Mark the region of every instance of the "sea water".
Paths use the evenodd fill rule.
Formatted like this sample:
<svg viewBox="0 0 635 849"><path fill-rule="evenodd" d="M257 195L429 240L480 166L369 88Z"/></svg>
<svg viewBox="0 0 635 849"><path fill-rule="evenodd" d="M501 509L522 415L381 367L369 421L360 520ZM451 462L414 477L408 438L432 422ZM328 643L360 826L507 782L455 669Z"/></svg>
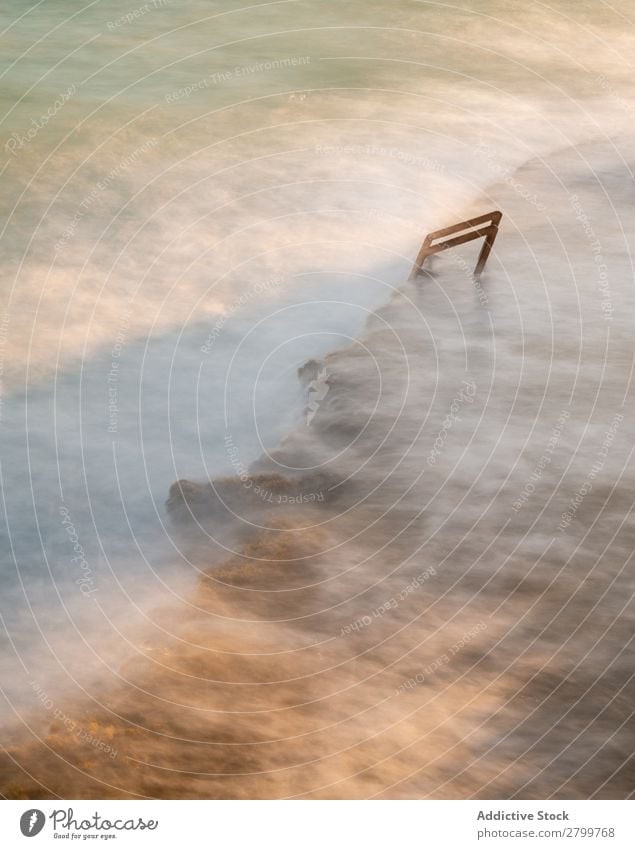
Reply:
<svg viewBox="0 0 635 849"><path fill-rule="evenodd" d="M497 182L524 199L522 215L511 223L517 231L560 204L560 174L544 168L534 182L513 176L521 165L571 147L584 165L587 143L623 139L603 171L603 193L614 169L617 192L635 100L630 66L632 4L608 10L589 3L560 3L553 7L500 2L478 4L277 2L244 8L234 3L153 2L145 4L48 2L14 7L2 16L2 315L1 319L3 546L2 562L3 684L7 724L38 706L37 691L59 700L94 688L94 680L118 680L120 664L136 652L158 605L180 605L199 581L200 567L174 533L164 503L175 479L209 480L237 471L226 437L230 436L245 467L276 448L289 430L304 423L306 394L296 372L306 361L358 343L370 317L405 280L424 233L460 219ZM538 339L545 329L540 314L534 320L530 303L522 316ZM544 276L561 261L543 251L538 264ZM627 258L629 245L624 240L609 248ZM475 300L474 322L485 321Z"/></svg>

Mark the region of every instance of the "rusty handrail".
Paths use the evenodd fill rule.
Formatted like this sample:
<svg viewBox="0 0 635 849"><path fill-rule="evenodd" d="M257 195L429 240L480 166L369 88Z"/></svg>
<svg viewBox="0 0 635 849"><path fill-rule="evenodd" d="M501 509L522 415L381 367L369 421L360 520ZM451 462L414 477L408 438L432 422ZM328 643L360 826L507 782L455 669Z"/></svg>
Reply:
<svg viewBox="0 0 635 849"><path fill-rule="evenodd" d="M497 235L502 214L499 210L488 213L433 232L426 236L411 272L409 279L413 279L421 272L424 261L429 256L478 238L484 238L485 242L480 252L474 273L475 277L479 276L483 269L488 258ZM441 241L436 241L454 233L463 233L459 236ZM478 226L487 223L486 227Z"/></svg>

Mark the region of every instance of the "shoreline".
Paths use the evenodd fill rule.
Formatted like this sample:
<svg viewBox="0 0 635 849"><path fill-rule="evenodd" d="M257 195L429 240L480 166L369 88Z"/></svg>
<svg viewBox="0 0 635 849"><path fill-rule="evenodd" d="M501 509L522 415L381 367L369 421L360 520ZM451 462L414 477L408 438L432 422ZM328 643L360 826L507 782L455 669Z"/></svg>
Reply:
<svg viewBox="0 0 635 849"><path fill-rule="evenodd" d="M265 491L292 499L320 491L324 500L273 502L225 477L208 488L188 481L172 487L170 498L179 541L202 576L188 609L157 611L157 632L144 655L122 666L127 685L101 695L103 706L78 706L78 723L119 753L107 762L74 746L63 728L49 730L46 741L68 765L33 740L11 748L9 755L26 762L37 778L20 780L27 799L60 790L74 798L369 798L625 798L633 789L634 770L626 765L629 668L623 652L632 623L623 604L634 588L626 569L635 538L628 521L635 469L619 428L566 530L558 534L558 522L594 463L612 416L626 414L633 354L627 316L632 314L628 253L617 252L612 215L628 222L628 193L603 205L595 186L610 155L610 145L595 145L587 153L599 161L593 177L562 152L519 168L519 181L552 191L547 218L508 184L485 191L482 205L503 210L502 228L482 279L483 300L462 271L472 251L442 257L425 276L405 284L370 319L358 342L324 357L328 386L311 421L295 427L275 450L249 467L248 476ZM574 194L604 247L612 310L607 321L587 230L565 202ZM20 773L2 758L0 771L4 788ZM473 388L472 401L452 407L464 381ZM536 486L519 510L512 507L531 481ZM568 414L553 445L553 429L564 409ZM531 477L548 450L538 481ZM557 231L546 223L558 212Z"/></svg>

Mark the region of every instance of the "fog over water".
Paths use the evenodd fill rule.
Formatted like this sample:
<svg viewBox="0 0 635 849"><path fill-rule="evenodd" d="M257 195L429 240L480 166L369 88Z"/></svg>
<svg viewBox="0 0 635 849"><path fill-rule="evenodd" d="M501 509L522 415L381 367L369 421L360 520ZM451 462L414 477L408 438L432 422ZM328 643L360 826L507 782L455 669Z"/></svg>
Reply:
<svg viewBox="0 0 635 849"><path fill-rule="evenodd" d="M3 738L0 791L10 798L66 797L623 798L632 794L633 475L631 410L633 359L633 4L395 3L277 2L244 8L227 2L46 3L1 11L0 173L3 185L0 450L3 502L0 672ZM501 231L480 283L472 280L476 242L433 259L416 280L406 280L424 233L494 208L503 211Z"/></svg>

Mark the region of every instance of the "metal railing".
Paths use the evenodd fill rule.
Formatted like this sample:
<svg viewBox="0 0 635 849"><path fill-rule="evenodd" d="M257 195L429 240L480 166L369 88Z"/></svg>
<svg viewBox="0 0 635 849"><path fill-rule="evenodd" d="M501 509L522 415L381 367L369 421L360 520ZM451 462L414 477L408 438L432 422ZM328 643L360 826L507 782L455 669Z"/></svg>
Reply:
<svg viewBox="0 0 635 849"><path fill-rule="evenodd" d="M426 236L411 272L409 279L412 280L418 276L427 257L448 249L479 238L485 238L474 272L475 277L480 275L486 263L497 235L502 213L498 211L494 211L433 232ZM461 233L461 235L449 239L445 238L456 233ZM482 223L488 226L481 227Z"/></svg>

